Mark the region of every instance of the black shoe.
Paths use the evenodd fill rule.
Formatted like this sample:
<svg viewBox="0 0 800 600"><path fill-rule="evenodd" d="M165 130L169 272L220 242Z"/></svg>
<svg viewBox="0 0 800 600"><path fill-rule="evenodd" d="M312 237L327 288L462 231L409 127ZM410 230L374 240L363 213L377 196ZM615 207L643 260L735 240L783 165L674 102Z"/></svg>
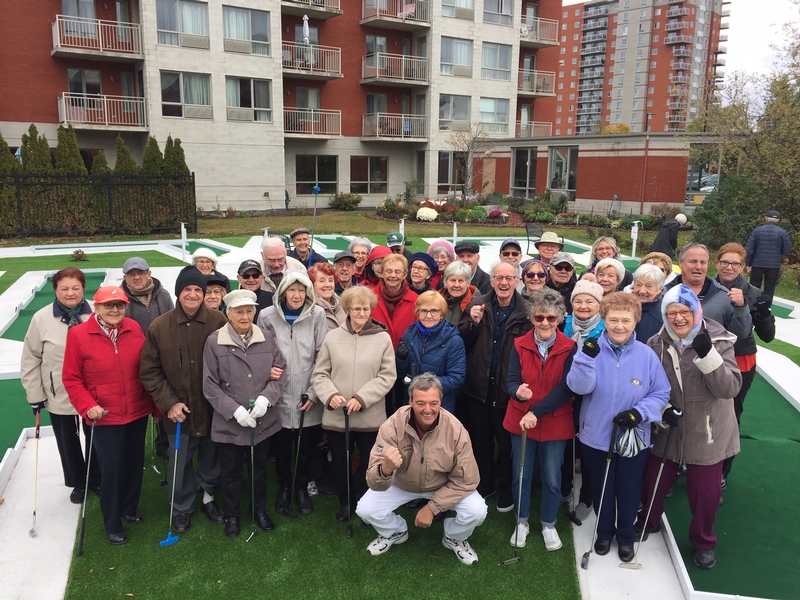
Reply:
<svg viewBox="0 0 800 600"><path fill-rule="evenodd" d="M84 501L85 490L84 488L74 487L70 495L70 502L74 504L80 504Z"/></svg>
<svg viewBox="0 0 800 600"><path fill-rule="evenodd" d="M291 487L280 487L275 504L275 511L280 514L290 518L296 519L297 515L291 510L291 500L292 496L291 491Z"/></svg>
<svg viewBox="0 0 800 600"><path fill-rule="evenodd" d="M657 533L661 531L661 527L659 524L656 528L650 529L644 529L638 524L635 526L636 538L642 542L646 541L651 533Z"/></svg>
<svg viewBox="0 0 800 600"><path fill-rule="evenodd" d="M349 518L349 509L348 505L341 505L337 511L335 518L337 522L344 523L348 522Z"/></svg>
<svg viewBox="0 0 800 600"><path fill-rule="evenodd" d="M111 533L107 534L108 541L113 545L121 545L126 543L128 538L124 531L120 533Z"/></svg>
<svg viewBox="0 0 800 600"><path fill-rule="evenodd" d="M611 540L603 540L598 538L595 542L594 548L596 555L602 556L606 555L610 550L611 544Z"/></svg>
<svg viewBox="0 0 800 600"><path fill-rule="evenodd" d="M714 549L703 550L696 548L693 561L696 566L701 569L708 570L712 569L716 564Z"/></svg>
<svg viewBox="0 0 800 600"><path fill-rule="evenodd" d="M317 489L320 494L329 495L337 495L338 492L336 487L327 483L324 481L317 481Z"/></svg>
<svg viewBox="0 0 800 600"><path fill-rule="evenodd" d="M444 511L434 515L433 519L433 523L437 523L444 520L447 516L449 512L450 511Z"/></svg>
<svg viewBox="0 0 800 600"><path fill-rule="evenodd" d="M224 531L225 535L230 538L235 538L239 536L240 532L239 518L235 517L229 517L225 520L225 524Z"/></svg>
<svg viewBox="0 0 800 600"><path fill-rule="evenodd" d="M307 489L307 487L303 486L298 489L296 493L297 506L301 515L308 515L312 513L313 509L313 504Z"/></svg>
<svg viewBox="0 0 800 600"><path fill-rule="evenodd" d="M272 531L276 528L273 522L265 511L255 513L255 520L258 525L263 531L268 532Z"/></svg>
<svg viewBox="0 0 800 600"><path fill-rule="evenodd" d="M428 503L428 500L424 498L419 498L410 501L404 504L404 508L415 510L420 509Z"/></svg>
<svg viewBox="0 0 800 600"><path fill-rule="evenodd" d="M209 502L201 505L201 510L208 518L211 522L219 524L224 522L225 518L222 511L216 502L213 500Z"/></svg>
<svg viewBox="0 0 800 600"><path fill-rule="evenodd" d="M620 545L618 549L618 554L621 561L625 563L628 563L632 561L634 557L634 550L633 546L624 545Z"/></svg>
<svg viewBox="0 0 800 600"><path fill-rule="evenodd" d="M191 528L191 515L188 513L179 513L173 516L173 528L175 532L180 533L184 533Z"/></svg>
<svg viewBox="0 0 800 600"><path fill-rule="evenodd" d="M137 513L130 515L124 515L120 518L126 522L132 524L139 524L143 522L143 516Z"/></svg>

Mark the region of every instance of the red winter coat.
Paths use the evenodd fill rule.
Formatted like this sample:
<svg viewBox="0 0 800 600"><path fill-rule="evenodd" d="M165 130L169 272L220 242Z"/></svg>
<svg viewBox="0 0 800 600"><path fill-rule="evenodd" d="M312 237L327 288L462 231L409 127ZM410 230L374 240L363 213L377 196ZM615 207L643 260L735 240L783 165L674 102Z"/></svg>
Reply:
<svg viewBox="0 0 800 600"><path fill-rule="evenodd" d="M523 402L513 398L509 401L503 425L506 430L517 435L521 434L520 422L526 412L546 398L551 391L563 382L565 365L575 345L574 340L566 337L561 331L557 331L555 341L548 354L544 364L534 338L534 331L532 330L514 340L516 352L519 356L522 383L527 383L533 394L530 400ZM536 427L527 431L528 438L540 441L568 440L575 437L572 398L553 411L542 415L537 415L538 421ZM509 371L511 376L511 365Z"/></svg>
<svg viewBox="0 0 800 600"><path fill-rule="evenodd" d="M116 349L93 315L85 322L71 329L67 337L62 378L71 403L84 419L90 409L99 405L109 413L97 421L98 425L121 425L133 422L156 411L152 398L145 390L139 378L139 367L145 338L140 327L133 319L124 318L120 325Z"/></svg>
<svg viewBox="0 0 800 600"><path fill-rule="evenodd" d="M387 326L387 330L391 337L393 349L396 349L403 335L411 324L418 320L415 312L416 302L418 295L408 288L403 297L400 299L395 308L391 320L389 317L386 304L381 292L381 287L379 283L373 290L378 298L377 304L371 315L372 318Z"/></svg>

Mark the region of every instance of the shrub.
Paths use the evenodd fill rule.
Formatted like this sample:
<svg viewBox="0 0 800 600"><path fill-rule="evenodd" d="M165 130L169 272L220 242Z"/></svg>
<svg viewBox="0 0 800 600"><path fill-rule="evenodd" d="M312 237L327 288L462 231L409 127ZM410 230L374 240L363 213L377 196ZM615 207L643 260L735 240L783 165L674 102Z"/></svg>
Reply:
<svg viewBox="0 0 800 600"><path fill-rule="evenodd" d="M87 260L87 256L83 250L77 249L72 253L71 258L72 256L71 261L85 261Z"/></svg>
<svg viewBox="0 0 800 600"><path fill-rule="evenodd" d="M649 215L635 215L628 215L620 220L620 228L630 229L633 225L634 221L641 221L641 229L656 229L659 224L655 216Z"/></svg>
<svg viewBox="0 0 800 600"><path fill-rule="evenodd" d="M488 214L488 218L500 218L503 214L502 210L498 209L494 209Z"/></svg>
<svg viewBox="0 0 800 600"><path fill-rule="evenodd" d="M431 222L436 220L438 216L437 210L424 206L419 208L416 214L416 219Z"/></svg>
<svg viewBox="0 0 800 600"><path fill-rule="evenodd" d="M486 209L481 206L476 206L470 211L469 220L473 222L477 222L480 223L485 221L488 216Z"/></svg>
<svg viewBox="0 0 800 600"><path fill-rule="evenodd" d="M555 216L551 212L547 211L539 211L535 213L535 221L542 223L551 223L555 220Z"/></svg>
<svg viewBox="0 0 800 600"><path fill-rule="evenodd" d="M330 207L336 210L351 211L356 210L362 201L362 195L343 192L339 192L331 195L329 202Z"/></svg>
<svg viewBox="0 0 800 600"><path fill-rule="evenodd" d="M229 218L235 218L237 215L238 210L231 205L229 205L226 211L226 216Z"/></svg>
<svg viewBox="0 0 800 600"><path fill-rule="evenodd" d="M470 219L472 211L468 209L459 209L455 215L455 221L462 223L468 222Z"/></svg>

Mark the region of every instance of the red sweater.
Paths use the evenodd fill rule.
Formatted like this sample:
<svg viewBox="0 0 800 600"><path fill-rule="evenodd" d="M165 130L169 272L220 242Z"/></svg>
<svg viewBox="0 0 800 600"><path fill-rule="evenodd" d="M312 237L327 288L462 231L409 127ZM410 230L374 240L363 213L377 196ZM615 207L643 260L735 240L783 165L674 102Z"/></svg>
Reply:
<svg viewBox="0 0 800 600"><path fill-rule="evenodd" d="M98 425L120 425L129 423L155 412L155 406L150 395L144 390L139 377L139 367L145 339L141 329L135 321L124 317L119 329L116 352L112 342L101 328L94 315L85 322L71 329L67 337L63 369L63 383L71 403L84 419L90 409L99 405L109 413L97 421Z"/></svg>
<svg viewBox="0 0 800 600"><path fill-rule="evenodd" d="M417 318L415 311L416 302L418 295L409 288L397 304L390 319L385 301L381 293L381 288L379 283L373 290L378 298L377 304L371 315L372 318L386 325L392 341L393 349L396 349L403 335L411 324L415 322Z"/></svg>

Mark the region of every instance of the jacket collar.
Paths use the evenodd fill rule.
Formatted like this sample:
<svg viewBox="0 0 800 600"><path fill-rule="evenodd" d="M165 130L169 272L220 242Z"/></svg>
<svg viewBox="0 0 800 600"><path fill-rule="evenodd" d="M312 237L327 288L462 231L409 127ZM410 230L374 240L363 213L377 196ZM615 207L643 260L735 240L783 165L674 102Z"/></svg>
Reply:
<svg viewBox="0 0 800 600"><path fill-rule="evenodd" d="M570 343L571 339L566 337L561 330L556 330L556 338L548 354L548 356L558 353L569 351L572 347ZM534 329L532 329L521 337L520 345L524 348L533 351L539 354L538 347L534 337Z"/></svg>
<svg viewBox="0 0 800 600"><path fill-rule="evenodd" d="M53 302L53 316L59 318L68 316L67 314L59 304L58 302ZM81 303L80 308L78 314L92 314L92 308L88 301L84 298Z"/></svg>
<svg viewBox="0 0 800 600"><path fill-rule="evenodd" d="M234 334L231 333L232 327L229 322L218 330L217 344L221 346L236 346L242 348L244 347L242 342L238 335L234 338ZM250 326L253 330L253 334L251 344L260 343L265 342L265 337L261 329L254 324Z"/></svg>
<svg viewBox="0 0 800 600"><path fill-rule="evenodd" d="M185 323L191 320L202 323L206 323L208 312L204 302L202 302L194 319L191 319L187 316L179 302L176 302L175 312L177 323Z"/></svg>

